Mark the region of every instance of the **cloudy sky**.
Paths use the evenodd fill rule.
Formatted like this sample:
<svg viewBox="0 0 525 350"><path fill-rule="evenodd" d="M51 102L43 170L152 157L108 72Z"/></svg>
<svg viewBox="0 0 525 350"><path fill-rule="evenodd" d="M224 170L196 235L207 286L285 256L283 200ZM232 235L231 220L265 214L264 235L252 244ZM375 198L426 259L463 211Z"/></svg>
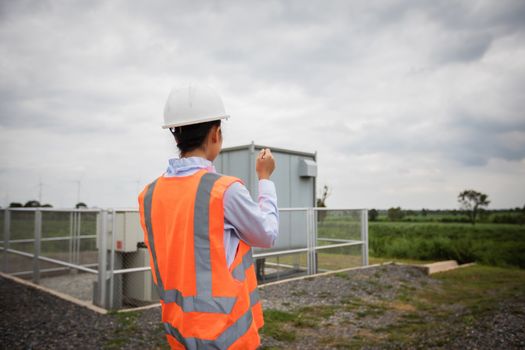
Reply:
<svg viewBox="0 0 525 350"><path fill-rule="evenodd" d="M492 209L525 205L525 1L389 1L31 1L1 1L0 14L0 205L38 198L59 208L75 205L80 187L80 199L90 206L113 207L136 207L136 192L165 170L167 159L176 155L170 133L160 128L165 100L172 85L193 81L210 84L220 92L231 118L225 126L225 146L255 143L319 153L319 187L327 183L333 190L327 204L331 207L457 208L457 193L470 187L489 194Z"/></svg>

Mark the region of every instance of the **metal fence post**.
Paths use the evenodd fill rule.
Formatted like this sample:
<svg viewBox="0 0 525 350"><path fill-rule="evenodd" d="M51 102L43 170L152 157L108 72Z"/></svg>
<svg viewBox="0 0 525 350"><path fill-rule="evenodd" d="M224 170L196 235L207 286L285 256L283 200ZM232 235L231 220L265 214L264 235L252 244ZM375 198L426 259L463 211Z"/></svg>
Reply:
<svg viewBox="0 0 525 350"><path fill-rule="evenodd" d="M75 241L76 239L75 252L75 264L80 265L80 245L81 225L81 212L77 212L78 216L77 221L76 236Z"/></svg>
<svg viewBox="0 0 525 350"><path fill-rule="evenodd" d="M309 225L309 215L308 208L305 212L306 227L307 249L307 274L310 275L311 273L311 264L312 266L311 256L310 251L311 253L311 237Z"/></svg>
<svg viewBox="0 0 525 350"><path fill-rule="evenodd" d="M37 284L39 283L40 275L40 271L39 258L41 250L41 245L42 223L42 212L39 210L35 210L34 233L34 245L33 268L33 282Z"/></svg>
<svg viewBox="0 0 525 350"><path fill-rule="evenodd" d="M112 209L112 230L111 239L110 266L110 270L109 293L109 309L113 309L114 305L114 274L115 260L115 256L116 224L116 213L115 209Z"/></svg>
<svg viewBox="0 0 525 350"><path fill-rule="evenodd" d="M72 237L72 263L76 264L76 248L77 242L76 235L77 237L78 219L78 212L75 211L73 216L74 218L73 222Z"/></svg>
<svg viewBox="0 0 525 350"><path fill-rule="evenodd" d="M98 291L100 305L106 308L106 286L107 252L107 212L104 210L100 210L100 218L97 235L99 239L99 245L98 268L98 283L99 293Z"/></svg>
<svg viewBox="0 0 525 350"><path fill-rule="evenodd" d="M316 245L315 238L315 234L313 224L313 212L314 214L313 208L308 208L306 211L306 219L307 241L307 246L308 250L307 257L307 272L310 276L316 273L316 255L316 251L315 247Z"/></svg>
<svg viewBox="0 0 525 350"><path fill-rule="evenodd" d="M69 240L69 252L68 256L69 260L68 261L69 263L73 263L73 258L72 254L73 250L73 230L74 212L70 212L69 219L70 217L70 221Z"/></svg>
<svg viewBox="0 0 525 350"><path fill-rule="evenodd" d="M3 269L2 271L6 273L8 272L8 253L10 237L10 224L11 214L10 210L6 208L4 214L4 230L3 261Z"/></svg>
<svg viewBox="0 0 525 350"><path fill-rule="evenodd" d="M363 209L361 213L361 230L362 252L362 265L367 267L369 263L368 254L368 211L367 209Z"/></svg>
<svg viewBox="0 0 525 350"><path fill-rule="evenodd" d="M312 213L311 218L312 225L313 247L313 270L314 274L317 274L318 270L318 260L317 247L318 241L317 239L318 235L317 228L318 230L317 223L317 218L318 212L313 208L311 209Z"/></svg>

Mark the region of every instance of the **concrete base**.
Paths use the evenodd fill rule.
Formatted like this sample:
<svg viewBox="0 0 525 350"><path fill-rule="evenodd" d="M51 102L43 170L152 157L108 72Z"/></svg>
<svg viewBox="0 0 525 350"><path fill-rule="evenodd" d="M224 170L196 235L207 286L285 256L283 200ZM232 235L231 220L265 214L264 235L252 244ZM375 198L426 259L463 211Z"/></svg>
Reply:
<svg viewBox="0 0 525 350"><path fill-rule="evenodd" d="M428 264L427 264L423 266L427 269L427 273L430 275L435 273L447 271L452 270L458 268L462 268L472 266L476 264L477 263L470 263L459 265L458 265L457 261L453 260L448 260L450 261L445 261Z"/></svg>
<svg viewBox="0 0 525 350"><path fill-rule="evenodd" d="M444 261L423 265L426 269L427 270L427 274L430 275L435 273L442 272L454 269L458 267L459 266L456 260L448 260L448 261Z"/></svg>
<svg viewBox="0 0 525 350"><path fill-rule="evenodd" d="M0 276L4 278L23 285L45 292L67 301L89 309L93 311L97 312L101 314L107 314L107 310L99 307L87 301L81 300L71 296L48 288L40 285L37 285L31 282L0 272Z"/></svg>
<svg viewBox="0 0 525 350"><path fill-rule="evenodd" d="M444 261L426 264L424 265L419 265L403 263L395 262L386 262L382 264L390 264L410 266L420 269L429 275L436 273L443 272L459 268L462 268L472 266L477 264L475 263L470 263L458 265L457 261L453 260L447 260L449 261Z"/></svg>

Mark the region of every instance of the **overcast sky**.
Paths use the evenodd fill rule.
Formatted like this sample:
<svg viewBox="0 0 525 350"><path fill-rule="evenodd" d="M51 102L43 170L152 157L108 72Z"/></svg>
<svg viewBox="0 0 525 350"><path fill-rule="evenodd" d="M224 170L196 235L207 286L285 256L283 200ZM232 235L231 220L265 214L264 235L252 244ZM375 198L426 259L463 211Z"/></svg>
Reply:
<svg viewBox="0 0 525 350"><path fill-rule="evenodd" d="M458 208L457 194L468 187L489 194L492 209L525 205L525 1L103 1L39 1L1 1L0 9L0 204L38 199L41 181L42 201L61 208L75 205L80 181L80 200L94 207L136 207L136 192L166 169L167 159L177 155L170 133L160 128L165 101L172 85L193 81L210 84L220 92L231 119L226 123L224 147L246 144L253 140L259 144L318 153L318 188L326 184L333 190L327 202L329 207L408 208Z"/></svg>

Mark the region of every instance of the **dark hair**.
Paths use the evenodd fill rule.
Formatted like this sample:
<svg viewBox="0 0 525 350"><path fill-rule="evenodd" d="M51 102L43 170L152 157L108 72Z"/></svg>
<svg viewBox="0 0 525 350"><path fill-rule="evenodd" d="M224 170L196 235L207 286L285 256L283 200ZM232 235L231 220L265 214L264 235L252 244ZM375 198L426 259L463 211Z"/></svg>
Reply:
<svg viewBox="0 0 525 350"><path fill-rule="evenodd" d="M182 155L188 152L190 152L201 147L205 140L209 132L213 126L221 126L221 120L215 120L213 121L195 124L172 128L170 130L174 136L177 146L180 151Z"/></svg>

